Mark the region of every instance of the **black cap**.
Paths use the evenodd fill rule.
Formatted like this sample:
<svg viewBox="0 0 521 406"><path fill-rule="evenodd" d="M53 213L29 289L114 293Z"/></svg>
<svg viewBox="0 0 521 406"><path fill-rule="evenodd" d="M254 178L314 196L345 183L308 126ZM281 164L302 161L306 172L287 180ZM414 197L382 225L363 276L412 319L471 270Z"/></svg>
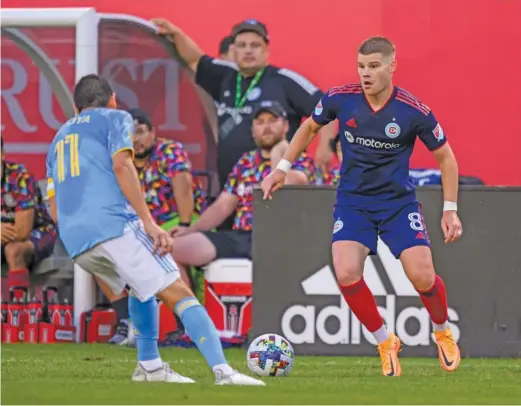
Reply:
<svg viewBox="0 0 521 406"><path fill-rule="evenodd" d="M141 109L137 108L133 108L135 109L129 109L128 111L131 115L134 120L138 124L142 124L146 125L149 129L150 131L153 127L152 122L146 112Z"/></svg>
<svg viewBox="0 0 521 406"><path fill-rule="evenodd" d="M287 118L287 114L284 108L279 102L275 101L263 101L254 106L253 113L253 117L256 118L263 112L268 112L272 114L277 117Z"/></svg>
<svg viewBox="0 0 521 406"><path fill-rule="evenodd" d="M232 36L234 40L237 35L241 33L248 32L253 32L259 35L269 44L269 38L267 30L266 25L254 19L250 19L239 23L235 25L232 29Z"/></svg>
<svg viewBox="0 0 521 406"><path fill-rule="evenodd" d="M230 36L227 36L222 39L219 45L219 54L223 54L227 53L230 47L230 46L233 42L233 38L230 34Z"/></svg>

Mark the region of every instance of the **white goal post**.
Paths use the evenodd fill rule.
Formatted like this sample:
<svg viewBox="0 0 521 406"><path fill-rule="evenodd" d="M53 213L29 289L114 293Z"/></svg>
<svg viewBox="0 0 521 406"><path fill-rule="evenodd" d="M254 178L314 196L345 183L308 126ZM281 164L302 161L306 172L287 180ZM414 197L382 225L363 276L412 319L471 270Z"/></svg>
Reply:
<svg viewBox="0 0 521 406"><path fill-rule="evenodd" d="M14 8L12 9L2 9L1 14L1 21L2 27L8 28L55 27L68 27L75 28L76 32L75 45L75 56L76 60L75 69L75 77L76 81L87 74L98 73L98 26L99 18L94 8L52 8L30 9Z"/></svg>
<svg viewBox="0 0 521 406"><path fill-rule="evenodd" d="M15 8L1 10L1 22L2 28L67 27L75 28L75 82L87 74L98 73L98 28L99 18L94 8L52 8L30 9ZM75 264L74 266L74 323L77 329L76 341L80 341L80 319L83 312L89 310L95 305L96 291L93 277Z"/></svg>

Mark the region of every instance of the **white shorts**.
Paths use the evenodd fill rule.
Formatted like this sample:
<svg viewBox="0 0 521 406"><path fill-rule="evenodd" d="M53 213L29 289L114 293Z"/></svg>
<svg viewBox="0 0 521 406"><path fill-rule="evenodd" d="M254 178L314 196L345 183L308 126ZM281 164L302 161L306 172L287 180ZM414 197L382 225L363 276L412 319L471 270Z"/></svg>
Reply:
<svg viewBox="0 0 521 406"><path fill-rule="evenodd" d="M145 232L140 221L130 223L126 226L122 236L106 241L79 255L74 260L80 267L103 280L115 294L120 294L128 284L134 294L140 301L146 301L160 292L180 277L179 269L170 255L160 256L153 253L153 241Z"/></svg>

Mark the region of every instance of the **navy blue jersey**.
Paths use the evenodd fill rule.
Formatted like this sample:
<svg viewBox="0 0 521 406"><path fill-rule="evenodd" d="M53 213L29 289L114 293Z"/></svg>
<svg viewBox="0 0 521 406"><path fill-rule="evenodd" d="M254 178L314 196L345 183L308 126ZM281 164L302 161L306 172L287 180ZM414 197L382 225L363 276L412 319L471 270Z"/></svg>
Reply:
<svg viewBox="0 0 521 406"><path fill-rule="evenodd" d="M338 118L341 145L343 156L340 182L338 188L338 199L343 200L347 203L386 201L396 199L415 200L415 186L409 175L409 162L417 135L431 152L441 147L447 142L440 125L428 107L402 88L395 87L389 100L380 110L374 111L364 95L360 84L350 84L330 89L316 106L312 117L315 122L321 125L325 125Z"/></svg>

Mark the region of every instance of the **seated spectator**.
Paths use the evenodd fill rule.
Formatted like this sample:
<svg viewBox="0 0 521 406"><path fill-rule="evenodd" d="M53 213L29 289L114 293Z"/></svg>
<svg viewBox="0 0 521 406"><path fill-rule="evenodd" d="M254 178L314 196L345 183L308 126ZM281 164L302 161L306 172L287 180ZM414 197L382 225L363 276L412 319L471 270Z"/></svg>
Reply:
<svg viewBox="0 0 521 406"><path fill-rule="evenodd" d="M192 166L188 156L181 143L157 139L152 123L147 114L139 109L128 110L134 119L135 125L134 150L135 154L135 165L142 185L145 198L150 211L157 224L167 231L178 225L188 227L199 216L206 206L206 197L202 187L192 178ZM118 324L115 335L111 338L110 343L125 345L130 343L133 339L129 322L128 301L126 293L117 297L101 280L97 279L98 284L107 298L111 301L112 305L118 316ZM188 273L182 273L183 281L194 288ZM183 333L181 321L177 319L180 329L179 334Z"/></svg>
<svg viewBox="0 0 521 406"><path fill-rule="evenodd" d="M178 142L162 140L157 140L151 120L141 109L131 109L130 113L134 118L136 129L134 144L135 158L135 165L144 190L145 197L148 206L156 222L167 231L178 225L187 227L191 224L192 220L198 217L205 208L206 200L205 194L201 187L192 177L192 164L182 144Z"/></svg>
<svg viewBox="0 0 521 406"><path fill-rule="evenodd" d="M212 205L205 211L197 222L187 228L179 227L172 232L175 238L173 255L176 262L183 272L189 266L203 266L218 258L251 258L251 232L253 224L253 187L259 184L279 162L288 146L286 136L289 127L285 110L278 102L265 101L254 107L252 132L257 148L242 155L229 175L223 191ZM314 171L314 162L305 152L294 164L286 179L287 184L306 184L313 181ZM235 211L233 230L211 231Z"/></svg>
<svg viewBox="0 0 521 406"><path fill-rule="evenodd" d="M16 286L29 287L30 283L29 270L41 261L52 254L57 236L56 228L46 209L42 194L32 174L22 165L5 159L4 147L2 138L1 145L2 150L1 155L2 162L1 169L1 196L2 200L1 213L1 256L2 264L8 263L8 287Z"/></svg>

